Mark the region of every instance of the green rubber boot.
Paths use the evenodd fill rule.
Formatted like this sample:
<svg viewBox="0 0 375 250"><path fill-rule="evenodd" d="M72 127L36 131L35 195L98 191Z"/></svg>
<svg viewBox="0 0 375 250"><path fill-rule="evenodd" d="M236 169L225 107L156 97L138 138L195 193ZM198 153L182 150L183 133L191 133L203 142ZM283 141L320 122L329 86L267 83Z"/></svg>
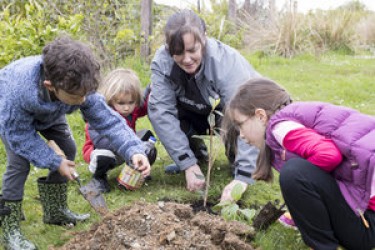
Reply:
<svg viewBox="0 0 375 250"><path fill-rule="evenodd" d="M4 201L4 205L10 209L10 214L2 216L2 225L3 235L4 249L9 250L33 250L38 248L35 245L24 237L20 230L21 208L22 201Z"/></svg>
<svg viewBox="0 0 375 250"><path fill-rule="evenodd" d="M74 224L75 225L77 221L82 221L88 219L90 216L90 214L84 214L80 215L73 212L68 209L67 204L67 183L52 183L46 182L46 177L42 177L38 179L38 186L39 192L44 214L43 215L43 222L47 224L62 225Z"/></svg>
<svg viewBox="0 0 375 250"><path fill-rule="evenodd" d="M11 211L10 208L9 208L5 206L5 202L2 198L2 195L0 195L0 226L1 226L3 218L5 215L9 215Z"/></svg>

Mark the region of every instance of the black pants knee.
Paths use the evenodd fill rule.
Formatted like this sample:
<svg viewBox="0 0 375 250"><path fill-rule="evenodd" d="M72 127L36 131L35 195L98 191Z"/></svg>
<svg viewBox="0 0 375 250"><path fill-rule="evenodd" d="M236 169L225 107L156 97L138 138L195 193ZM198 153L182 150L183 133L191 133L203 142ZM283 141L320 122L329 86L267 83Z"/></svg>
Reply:
<svg viewBox="0 0 375 250"><path fill-rule="evenodd" d="M40 131L40 135L41 134L48 140L54 140L58 146L59 146L66 156L68 160L74 161L76 154L76 145L72 133L64 115L59 118L56 122L55 125L47 129ZM46 182L55 183L62 183L67 182L67 178L60 175L59 171L50 171L47 177Z"/></svg>
<svg viewBox="0 0 375 250"><path fill-rule="evenodd" d="M362 221L353 211L346 202L334 178L328 173L322 170L304 159L296 158L288 161L283 167L280 172L280 185L284 199L293 218L306 244L316 250L337 249L338 245L345 247L345 249L371 249L375 247L375 211L366 210L365 215L370 224L369 230L365 227Z"/></svg>
<svg viewBox="0 0 375 250"><path fill-rule="evenodd" d="M7 156L7 163L6 170L3 176L2 191L4 200L9 200L14 201L23 199L25 182L26 182L30 169L30 164L28 160L15 153L10 147L5 139L1 138L4 144ZM62 149L69 160L74 160L76 153L76 145L69 127L65 118L65 116L61 116L58 120L56 120L53 126L44 130L40 131L40 134L48 140L54 140L58 146ZM61 176L58 171L50 171L47 178L47 181L53 183L61 183L67 181L66 177Z"/></svg>

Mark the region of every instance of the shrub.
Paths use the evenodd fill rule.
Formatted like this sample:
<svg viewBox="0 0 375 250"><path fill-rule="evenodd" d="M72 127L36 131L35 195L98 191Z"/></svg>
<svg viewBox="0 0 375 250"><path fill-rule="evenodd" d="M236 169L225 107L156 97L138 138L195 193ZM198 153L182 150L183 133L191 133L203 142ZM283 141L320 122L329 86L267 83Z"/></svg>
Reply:
<svg viewBox="0 0 375 250"><path fill-rule="evenodd" d="M13 5L8 5L1 14L0 19L0 29L2 32L2 41L0 44L0 68L6 65L10 62L19 58L32 55L40 54L44 45L55 38L55 37L64 32L74 36L80 31L80 26L84 16L78 14L68 17L58 17L55 19L43 8L37 4L24 4L24 11L16 15L11 15L10 7Z"/></svg>

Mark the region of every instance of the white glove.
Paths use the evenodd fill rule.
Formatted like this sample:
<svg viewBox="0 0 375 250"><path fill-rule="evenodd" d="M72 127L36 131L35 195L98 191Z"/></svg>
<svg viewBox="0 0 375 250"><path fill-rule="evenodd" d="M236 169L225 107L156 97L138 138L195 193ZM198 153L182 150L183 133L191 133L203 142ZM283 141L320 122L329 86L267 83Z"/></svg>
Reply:
<svg viewBox="0 0 375 250"><path fill-rule="evenodd" d="M238 180L232 180L224 189L221 196L221 202L228 201L233 201L233 196L232 198L231 193L234 187L238 184L240 184L243 192L245 192L246 188L247 188L248 184L242 181Z"/></svg>
<svg viewBox="0 0 375 250"><path fill-rule="evenodd" d="M104 149L96 149L92 151L90 155L90 162L88 167L90 172L94 174L97 168L97 157L100 156L104 156L109 157L115 159L116 159L116 157L114 153L112 151Z"/></svg>

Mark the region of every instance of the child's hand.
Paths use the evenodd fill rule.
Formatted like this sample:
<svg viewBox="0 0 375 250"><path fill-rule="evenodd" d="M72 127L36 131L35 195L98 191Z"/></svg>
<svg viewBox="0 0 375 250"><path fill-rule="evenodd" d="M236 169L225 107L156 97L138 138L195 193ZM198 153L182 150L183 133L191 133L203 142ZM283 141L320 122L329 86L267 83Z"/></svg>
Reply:
<svg viewBox="0 0 375 250"><path fill-rule="evenodd" d="M75 162L68 160L63 158L61 163L58 169L59 173L63 176L67 177L70 180L74 180L74 178L73 174L75 171Z"/></svg>
<svg viewBox="0 0 375 250"><path fill-rule="evenodd" d="M151 169L150 164L147 157L145 155L141 154L136 154L132 156L132 162L136 170L141 171L143 176L146 177L150 175L150 171Z"/></svg>
<svg viewBox="0 0 375 250"><path fill-rule="evenodd" d="M228 201L233 201L233 199L231 193L233 188L238 184L239 184L242 186L244 192L245 191L248 185L248 184L242 181L237 180L233 180L225 187L221 196L221 202Z"/></svg>

